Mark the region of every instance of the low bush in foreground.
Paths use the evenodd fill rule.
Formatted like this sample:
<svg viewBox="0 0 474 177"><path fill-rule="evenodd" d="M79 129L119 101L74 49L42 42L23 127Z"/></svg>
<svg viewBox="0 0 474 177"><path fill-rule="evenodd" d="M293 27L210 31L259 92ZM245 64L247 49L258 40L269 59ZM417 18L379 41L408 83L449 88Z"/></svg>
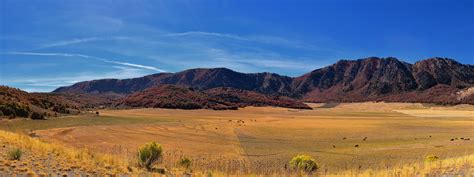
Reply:
<svg viewBox="0 0 474 177"><path fill-rule="evenodd" d="M163 155L163 150L161 145L155 142L151 142L151 143L146 144L140 148L139 147L138 154L138 164L141 168L145 168L150 171L151 171L153 166L158 163L161 162Z"/></svg>
<svg viewBox="0 0 474 177"><path fill-rule="evenodd" d="M317 170L319 167L316 161L316 160L309 156L305 155L298 155L291 159L290 164L291 167L299 173L303 173L301 172L307 173L311 173Z"/></svg>

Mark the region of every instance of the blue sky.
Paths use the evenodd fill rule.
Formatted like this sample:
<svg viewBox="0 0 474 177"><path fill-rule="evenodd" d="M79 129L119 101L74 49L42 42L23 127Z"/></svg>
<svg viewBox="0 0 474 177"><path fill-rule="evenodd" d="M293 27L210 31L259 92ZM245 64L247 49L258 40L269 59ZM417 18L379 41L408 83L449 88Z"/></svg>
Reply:
<svg viewBox="0 0 474 177"><path fill-rule="evenodd" d="M243 72L274 72L285 75L296 76L333 63L340 59L356 59L371 56L387 57L392 56L410 62L437 56L453 58L462 63L474 64L474 2L470 0L401 0L393 1L359 0L270 1L240 0L229 1L223 0L189 0L185 1L177 0L129 0L1 0L0 8L0 84L19 88L32 92L50 91L60 86L69 85L79 81L106 78L130 78L161 72L175 72L190 68L205 67L225 67Z"/></svg>

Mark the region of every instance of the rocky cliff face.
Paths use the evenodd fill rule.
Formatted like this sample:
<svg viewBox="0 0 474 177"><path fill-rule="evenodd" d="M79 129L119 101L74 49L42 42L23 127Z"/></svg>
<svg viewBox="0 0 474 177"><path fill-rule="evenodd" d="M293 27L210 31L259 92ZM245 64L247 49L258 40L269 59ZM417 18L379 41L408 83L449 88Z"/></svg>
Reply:
<svg viewBox="0 0 474 177"><path fill-rule="evenodd" d="M417 85L411 73L411 68L410 64L399 61L394 58L388 58L384 59L376 58L368 58L352 61L342 60L333 65L321 69L315 70L303 76L295 78L292 86L297 93L303 94L316 90L322 91L326 90L330 90L333 92L360 92L365 95L375 95L406 91L415 89Z"/></svg>
<svg viewBox="0 0 474 177"><path fill-rule="evenodd" d="M317 102L338 101L348 102L359 101L386 101L409 102L426 102L449 103L457 102L453 97L455 91L474 86L474 73L472 65L463 65L453 60L444 58L434 58L421 61L414 64L405 63L394 58L380 58L373 57L352 61L342 60L333 65L317 70L295 79L293 83L293 87L297 93L301 93L304 100ZM430 98L437 97L442 99Z"/></svg>
<svg viewBox="0 0 474 177"><path fill-rule="evenodd" d="M459 88L464 88L472 86L474 83L474 67L471 65L464 65L459 63L454 60L445 58L434 58L425 60L416 63L412 66L413 74L418 84L418 88L422 90L430 88L438 84L448 85L453 86Z"/></svg>

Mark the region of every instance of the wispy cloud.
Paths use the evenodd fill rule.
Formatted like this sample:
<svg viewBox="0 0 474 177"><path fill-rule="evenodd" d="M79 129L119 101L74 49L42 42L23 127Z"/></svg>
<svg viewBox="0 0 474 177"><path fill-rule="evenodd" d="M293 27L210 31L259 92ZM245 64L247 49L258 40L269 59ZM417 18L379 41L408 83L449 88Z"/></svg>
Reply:
<svg viewBox="0 0 474 177"><path fill-rule="evenodd" d="M112 63L115 64L120 65L137 68L144 69L152 70L160 72L167 72L164 70L160 69L153 66L149 66L145 65L137 64L126 62L117 61L104 58L86 55L82 54L68 53L46 53L28 52L9 52L4 54L17 55L23 55L42 56L53 56L72 57L78 57L90 59L93 59L108 63Z"/></svg>
<svg viewBox="0 0 474 177"><path fill-rule="evenodd" d="M335 52L341 52L337 50L332 48L320 46L314 46L316 45L306 43L301 41L288 39L283 37L276 36L258 35L253 35L247 36L224 33L221 33L201 31L186 31L188 32L174 33L168 33L163 36L172 37L178 37L189 36L193 37L206 36L219 38L223 38L242 41L252 42L265 44L270 45L276 45L294 48L310 50L318 51Z"/></svg>
<svg viewBox="0 0 474 177"><path fill-rule="evenodd" d="M276 36L258 35L239 35L227 33L220 33L204 31L190 31L178 33L155 30L152 35L146 37L134 36L120 36L98 37L81 38L54 42L43 45L43 47L56 47L110 40L130 40L126 44L118 43L106 46L100 45L88 46L98 50L111 52L125 56L144 58L150 58L147 56L159 56L161 52L166 58L155 59L160 62L175 65L180 62L171 58L182 58L187 55L193 54L203 56L200 61L191 61L183 59L191 63L200 63L204 60L213 61L220 61L220 64L227 62L235 64L252 65L256 67L267 68L279 68L287 70L298 70L303 69L307 70L315 65L306 65L298 60L299 59L314 55L321 55L329 53L337 53L337 51L330 48L319 47L299 41ZM105 62L147 69L163 72L166 72L161 69L132 63L108 60L103 58L82 55L78 57L98 59ZM226 51L225 57L219 56L219 51ZM217 52L211 52L205 51L209 48L216 49ZM292 52L307 56L295 56ZM208 37L218 39L216 40L208 40ZM290 54L284 54L290 49ZM191 66L185 65L189 67L196 67L201 65ZM284 49L284 52L275 49ZM169 63L165 60L174 60ZM178 53L175 51L183 51Z"/></svg>
<svg viewBox="0 0 474 177"><path fill-rule="evenodd" d="M237 63L245 65L250 65L255 67L266 68L275 68L288 69L311 70L321 66L316 66L312 64L309 64L302 59L301 58L290 60L276 54L269 55L250 53L244 53L232 54L225 50L219 49L211 48L206 50L212 58L217 61L224 62L233 63Z"/></svg>
<svg viewBox="0 0 474 177"><path fill-rule="evenodd" d="M61 41L48 44L42 46L39 48L47 48L52 47L63 46L75 44L87 42L91 41L95 41L99 38L93 37L89 38L75 39L65 41Z"/></svg>
<svg viewBox="0 0 474 177"><path fill-rule="evenodd" d="M157 60L167 66L171 66L177 71L191 68L202 67L208 68L217 67L224 67L241 72L272 72L292 76L299 76L299 75L327 65L329 64L328 60L323 57L314 58L302 57L296 57L281 55L277 53L272 53L268 51L256 52L233 52L233 51L220 48L211 48L203 46L195 49L198 53L189 52L184 55L174 55L170 56L154 55L146 56L146 58Z"/></svg>
<svg viewBox="0 0 474 177"><path fill-rule="evenodd" d="M39 48L41 49L55 47L66 46L71 45L84 43L97 41L114 40L124 40L129 39L129 37L121 36L117 36L113 37L96 37L82 38L67 40L54 42L42 45Z"/></svg>
<svg viewBox="0 0 474 177"><path fill-rule="evenodd" d="M237 35L221 33L208 32L200 31L187 31L189 32L175 33L170 33L163 35L166 36L210 36L217 37L234 39L238 40L249 41L253 40L253 39Z"/></svg>
<svg viewBox="0 0 474 177"><path fill-rule="evenodd" d="M138 68L153 70L160 72L166 72L166 71L161 69L155 68L157 67L143 65L130 63L124 62L115 61L99 58L96 59L100 59L105 62L112 63L120 65L128 66ZM95 56L94 58L96 58Z"/></svg>

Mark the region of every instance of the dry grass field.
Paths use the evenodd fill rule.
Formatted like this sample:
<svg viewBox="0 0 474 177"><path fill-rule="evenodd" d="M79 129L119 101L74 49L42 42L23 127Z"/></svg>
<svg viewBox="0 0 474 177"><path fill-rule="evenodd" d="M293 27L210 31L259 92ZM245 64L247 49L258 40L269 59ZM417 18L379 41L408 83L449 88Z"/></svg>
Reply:
<svg viewBox="0 0 474 177"><path fill-rule="evenodd" d="M91 152L86 149L67 148L61 145L57 145L43 142L35 138L10 132L0 131L0 176L14 176L11 174L22 176L40 176L44 177L49 176L83 176L123 174L127 174L129 171L127 167L129 165L119 157ZM11 152L18 152L18 159L11 159ZM134 168L138 173L140 169Z"/></svg>
<svg viewBox="0 0 474 177"><path fill-rule="evenodd" d="M165 152L164 161L161 166L171 170L176 166L176 161L183 156L190 157L193 162L192 167L194 171L211 171L236 174L286 174L289 170L288 162L294 155L305 154L314 157L320 165L319 174L362 174L393 169L415 168L422 169L424 159L428 155L438 155L442 161L435 166L455 173L463 170L472 171L474 163L474 105L460 105L452 107L417 104L393 103L360 103L356 104L311 104L314 110L301 110L267 107L249 107L233 111L152 109L112 110L100 110L100 116L85 115L40 121L0 121L0 128L12 131L34 132L42 141L63 145L69 148L86 149L95 153L105 154L120 158L127 162L135 158L137 148L144 143L155 141L163 145ZM453 159L457 159L460 163L453 164Z"/></svg>

